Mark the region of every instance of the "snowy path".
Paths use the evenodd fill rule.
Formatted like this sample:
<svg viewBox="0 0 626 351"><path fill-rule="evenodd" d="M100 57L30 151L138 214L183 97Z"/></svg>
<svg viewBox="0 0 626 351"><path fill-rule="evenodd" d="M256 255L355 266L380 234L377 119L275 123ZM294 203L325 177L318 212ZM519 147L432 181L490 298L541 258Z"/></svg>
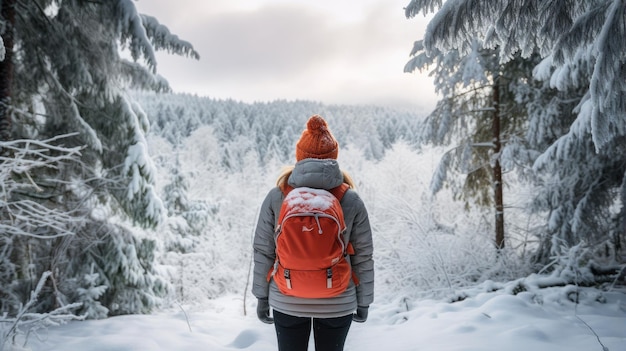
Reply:
<svg viewBox="0 0 626 351"><path fill-rule="evenodd" d="M550 294L540 296L530 293L522 293L516 296L496 293L480 294L473 298L453 304L427 300L417 302L409 312L401 312L400 304L372 305L369 322L363 324L353 324L346 346L346 351L401 351L405 350L428 351L455 350L472 351L541 351L603 350L594 333L574 314L575 305L565 299L561 288ZM93 351L143 351L202 350L221 351L244 350L265 351L276 350L273 326L259 323L254 315L254 306L248 306L248 316L242 316L241 297L226 297L210 303L203 312L187 311L190 325L181 311L140 316L122 316L96 321L76 322L49 330L41 341L31 340L27 346L33 350L64 351L88 350ZM589 302L576 307L577 315L590 325L600 338L602 344L612 351L626 351L626 294L604 294L605 303L593 302L593 296L588 297Z"/></svg>

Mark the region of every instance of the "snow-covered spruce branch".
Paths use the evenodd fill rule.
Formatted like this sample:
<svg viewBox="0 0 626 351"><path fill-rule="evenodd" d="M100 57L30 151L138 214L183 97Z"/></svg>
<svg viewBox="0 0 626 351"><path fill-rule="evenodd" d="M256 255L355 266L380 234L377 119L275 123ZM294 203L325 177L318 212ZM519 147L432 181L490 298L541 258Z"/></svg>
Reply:
<svg viewBox="0 0 626 351"><path fill-rule="evenodd" d="M8 318L5 316L0 317L0 332L2 336L2 344L0 344L0 351L3 351L5 347L10 341L10 345L16 345L18 336L24 336L24 346L25 346L31 333L35 333L40 329L44 329L53 326L57 326L65 323L71 320L83 320L86 316L76 316L71 311L81 306L83 303L75 303L64 306L47 313L29 313L28 311L35 305L47 279L51 276L51 272L49 271L43 273L34 291L31 292L29 301L25 305L21 306L18 312L14 318ZM3 325L9 325L5 332Z"/></svg>
<svg viewBox="0 0 626 351"><path fill-rule="evenodd" d="M0 164L4 165L0 169L0 188L6 196L17 184L12 177L17 174L28 174L29 171L36 168L49 168L56 169L58 164L69 161L76 161L82 147L73 147L69 148L51 144L52 143L76 135L76 133L72 133L58 136L44 140L23 139L8 141L0 141L0 149L5 151L0 157Z"/></svg>
<svg viewBox="0 0 626 351"><path fill-rule="evenodd" d="M41 168L58 169L59 165L65 162L77 162L77 158L80 154L81 147L68 148L52 144L76 134L65 134L44 140L23 139L0 142L0 149L7 151L0 158L0 210L4 215L0 218L0 233L7 235L15 235L49 239L72 234L69 228L71 223L79 220L71 213L54 208L50 208L32 200L15 198L14 195L27 189L34 189L36 193L42 191L30 176L30 172Z"/></svg>
<svg viewBox="0 0 626 351"><path fill-rule="evenodd" d="M30 139L16 139L9 141L4 141L0 142L1 145L6 146L16 145L24 143L35 145L38 145L46 149L62 151L63 150L72 150L76 149L78 151L82 147L66 148L62 146L57 146L50 143L54 142L78 135L78 133L68 133L54 136L47 139L42 140Z"/></svg>
<svg viewBox="0 0 626 351"><path fill-rule="evenodd" d="M0 149L8 151L11 157L4 155L0 156L0 162L4 165L0 171L0 176L5 180L6 175L12 173L20 174L36 167L55 167L54 165L59 162L68 160L80 155L80 151L83 147L76 147L68 148L51 144L53 142L76 135L78 133L72 133L57 136L45 140L23 139L8 141L0 141ZM59 154L52 154L53 151Z"/></svg>
<svg viewBox="0 0 626 351"><path fill-rule="evenodd" d="M485 167L491 167L490 162L485 162L475 165L471 168L461 169L460 164L465 163L462 161L454 160L461 157L454 155L459 152L464 148L493 148L494 144L491 142L477 142L475 143L471 142L469 143L460 144L448 150L442 155L439 163L431 179L430 189L432 194L435 194L441 190L444 184L448 179L448 170L452 168L459 169L459 172L466 175L471 174Z"/></svg>
<svg viewBox="0 0 626 351"><path fill-rule="evenodd" d="M552 258L551 262L538 272L538 276L544 276L547 278L535 279L535 284L537 288L544 288L560 286L574 285L578 287L591 287L603 284L613 284L619 277L623 266L616 265L602 266L593 260L592 248L596 245L590 245L585 242L581 242L571 247L562 244ZM549 275L545 275L547 271L551 271Z"/></svg>

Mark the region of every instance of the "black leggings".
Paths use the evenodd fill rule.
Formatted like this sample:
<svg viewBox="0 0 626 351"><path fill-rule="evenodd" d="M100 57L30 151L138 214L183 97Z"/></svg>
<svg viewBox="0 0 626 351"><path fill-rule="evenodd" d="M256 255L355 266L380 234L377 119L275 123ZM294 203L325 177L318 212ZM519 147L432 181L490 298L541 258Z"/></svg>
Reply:
<svg viewBox="0 0 626 351"><path fill-rule="evenodd" d="M279 351L307 351L311 329L313 325L315 348L318 351L343 351L344 344L352 321L352 315L335 318L316 318L296 317L273 310L274 323L277 335Z"/></svg>

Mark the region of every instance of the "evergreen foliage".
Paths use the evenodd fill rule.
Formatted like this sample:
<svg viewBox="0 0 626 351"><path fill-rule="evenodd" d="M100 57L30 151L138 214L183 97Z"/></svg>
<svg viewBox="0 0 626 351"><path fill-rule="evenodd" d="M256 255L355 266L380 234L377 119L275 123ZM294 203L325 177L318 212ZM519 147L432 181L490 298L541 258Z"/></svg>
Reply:
<svg viewBox="0 0 626 351"><path fill-rule="evenodd" d="M421 44L425 57L452 55L466 60L474 56L477 41L483 48L496 51L500 65L523 65L524 69L515 75L531 89L513 90L516 104L521 106L524 133L518 133L508 150L503 150L502 156L515 157L532 165L533 173L539 177L535 198L529 210L546 217L545 226L535 231L540 243L535 258L538 263L547 264L551 256L559 254L560 246L572 247L584 241L597 254L596 258L611 262L617 260L626 238L626 205L620 197L626 187L626 142L626 95L626 43L623 39L626 17L626 4L620 0L566 1L516 1L472 1L411 0L405 10L407 17L435 12ZM460 81L450 71L439 74L437 85L446 86L446 81ZM411 62L408 66L423 67L423 62ZM502 162L513 164L515 159Z"/></svg>
<svg viewBox="0 0 626 351"><path fill-rule="evenodd" d="M104 317L106 309L111 314L138 313L149 311L167 290L167 283L157 275L153 267L155 241L137 236L131 228L135 225L147 228L154 227L162 220L164 208L154 188L154 166L149 156L145 136L148 131L147 118L126 92L131 87L162 91L168 89L167 83L156 74L155 50L166 50L172 53L197 58L192 46L173 35L154 18L138 14L132 0L93 1L75 0L68 1L38 0L34 1L2 2L3 12L7 6L14 5L15 17L2 16L3 39L11 34L15 45L11 46L12 75L2 75L2 83L12 87L9 107L0 119L12 121L10 139L36 141L64 135L63 146L67 148L81 147L79 161L52 168L41 166L24 175L13 168L13 172L28 177L33 186L2 194L8 204L32 201L40 209L65 214L71 218L61 232L51 226L38 226L32 212L26 220L32 227L20 232L2 231L1 259L13 270L2 275L0 284L11 298L4 299L0 313L12 313L20 302L27 300L29 291L44 271L53 272L36 308L36 312L44 312L77 301L87 302L83 311L93 318ZM0 221L11 226L14 222L10 211L0 211ZM3 160L2 168L20 161ZM20 159L19 152L11 156Z"/></svg>
<svg viewBox="0 0 626 351"><path fill-rule="evenodd" d="M503 188L505 179L501 175L516 169L524 169L527 162L518 162L519 158L528 161L529 153L520 137L528 122L526 107L533 92L537 95L538 86L533 81L526 78L531 74L533 60L539 62L536 55L528 59L516 58L504 64L500 64L497 51L483 48L475 39L470 52L464 55L457 50L442 52L435 49L433 53L427 53L421 41L416 42L411 53L413 57L405 66L405 72L432 68L436 89L443 97L426 120L421 139L439 145L453 145L451 149L444 154L431 182L431 189L435 194L447 185L451 188L455 198L464 200L468 209L471 201L485 208L493 207L496 219L495 245L499 250L505 245L504 230ZM515 149L515 156L510 155Z"/></svg>

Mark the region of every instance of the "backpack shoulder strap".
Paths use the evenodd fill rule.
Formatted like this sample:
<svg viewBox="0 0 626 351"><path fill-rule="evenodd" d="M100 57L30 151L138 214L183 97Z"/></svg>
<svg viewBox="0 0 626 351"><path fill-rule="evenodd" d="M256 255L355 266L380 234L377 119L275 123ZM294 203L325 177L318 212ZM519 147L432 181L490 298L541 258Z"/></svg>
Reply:
<svg viewBox="0 0 626 351"><path fill-rule="evenodd" d="M287 184L286 183L282 189L282 192L284 196L285 196L294 189L294 188Z"/></svg>
<svg viewBox="0 0 626 351"><path fill-rule="evenodd" d="M347 183L343 183L339 186L329 190L339 201L341 201L344 195L350 187Z"/></svg>

